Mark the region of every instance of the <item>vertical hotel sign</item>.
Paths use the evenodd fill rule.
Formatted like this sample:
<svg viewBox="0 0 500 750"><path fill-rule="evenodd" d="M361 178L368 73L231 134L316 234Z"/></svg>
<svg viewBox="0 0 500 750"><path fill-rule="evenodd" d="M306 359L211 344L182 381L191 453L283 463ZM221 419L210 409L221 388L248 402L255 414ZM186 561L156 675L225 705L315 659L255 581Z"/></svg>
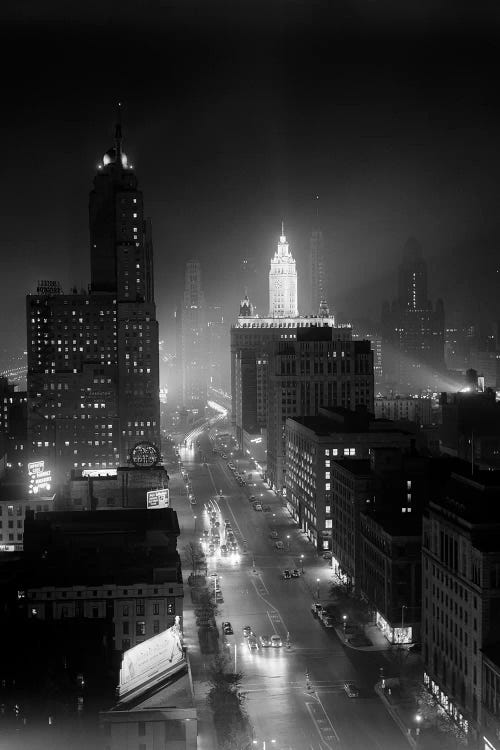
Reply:
<svg viewBox="0 0 500 750"><path fill-rule="evenodd" d="M50 470L45 469L45 464L44 460L28 463L29 489L29 494L37 494L42 490L50 491L52 479Z"/></svg>

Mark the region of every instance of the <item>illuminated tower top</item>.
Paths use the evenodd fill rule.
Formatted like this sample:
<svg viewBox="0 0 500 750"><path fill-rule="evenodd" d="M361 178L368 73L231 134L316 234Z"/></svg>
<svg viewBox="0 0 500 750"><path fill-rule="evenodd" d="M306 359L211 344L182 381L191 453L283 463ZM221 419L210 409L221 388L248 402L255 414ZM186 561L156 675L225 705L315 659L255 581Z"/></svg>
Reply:
<svg viewBox="0 0 500 750"><path fill-rule="evenodd" d="M269 277L269 316L274 318L298 317L297 296L297 279L296 262L290 252L284 231L283 221L282 230L277 249L271 261Z"/></svg>

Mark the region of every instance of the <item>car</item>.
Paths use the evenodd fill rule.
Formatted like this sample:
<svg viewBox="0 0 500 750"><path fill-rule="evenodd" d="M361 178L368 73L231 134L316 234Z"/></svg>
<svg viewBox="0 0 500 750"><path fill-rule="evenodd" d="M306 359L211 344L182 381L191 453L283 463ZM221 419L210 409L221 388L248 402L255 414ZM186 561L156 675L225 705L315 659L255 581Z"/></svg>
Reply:
<svg viewBox="0 0 500 750"><path fill-rule="evenodd" d="M300 577L300 571L297 569L293 569L291 572L291 574L292 578L296 578Z"/></svg>
<svg viewBox="0 0 500 750"><path fill-rule="evenodd" d="M228 549L226 545L221 545L220 550L221 555L223 556L227 556L228 552Z"/></svg>
<svg viewBox="0 0 500 750"><path fill-rule="evenodd" d="M235 468L233 463L230 462L227 464L228 466L231 470Z"/></svg>
<svg viewBox="0 0 500 750"><path fill-rule="evenodd" d="M344 689L346 693L349 698L355 698L359 697L359 688L352 682L345 682L344 685Z"/></svg>
<svg viewBox="0 0 500 750"><path fill-rule="evenodd" d="M325 610L323 610L323 611L319 613L318 617L325 628L332 628L333 626L333 622L332 618L327 615Z"/></svg>
<svg viewBox="0 0 500 750"><path fill-rule="evenodd" d="M205 537L205 538L209 536L209 531L205 529L204 531L203 529L203 537Z"/></svg>
<svg viewBox="0 0 500 750"><path fill-rule="evenodd" d="M291 579L292 576L291 575L290 570L286 569L282 571L282 579L287 580Z"/></svg>
<svg viewBox="0 0 500 750"><path fill-rule="evenodd" d="M228 458L227 457L227 455L223 453L222 452L221 457L224 459Z"/></svg>
<svg viewBox="0 0 500 750"><path fill-rule="evenodd" d="M210 544L208 548L208 554L213 556L215 553L215 548L213 544Z"/></svg>
<svg viewBox="0 0 500 750"><path fill-rule="evenodd" d="M224 601L222 593L222 592L220 589L215 592L215 599L217 603L223 603Z"/></svg>
<svg viewBox="0 0 500 750"><path fill-rule="evenodd" d="M262 511L262 505L259 503L254 503L253 507L254 511Z"/></svg>
<svg viewBox="0 0 500 750"><path fill-rule="evenodd" d="M256 500L257 499L254 494L249 497L249 501L252 502Z"/></svg>
<svg viewBox="0 0 500 750"><path fill-rule="evenodd" d="M271 646L275 648L283 647L281 646L283 645L281 636L274 634L271 638Z"/></svg>
<svg viewBox="0 0 500 750"><path fill-rule="evenodd" d="M324 552L322 556L324 560L331 560L332 558L332 552L328 551L326 552Z"/></svg>
<svg viewBox="0 0 500 750"><path fill-rule="evenodd" d="M252 633L253 632L250 626L247 625L243 627L243 636L246 638L248 638Z"/></svg>
<svg viewBox="0 0 500 750"><path fill-rule="evenodd" d="M227 533L227 541L232 542L230 543L235 542L235 538L233 533L229 533L228 535Z"/></svg>
<svg viewBox="0 0 500 750"><path fill-rule="evenodd" d="M241 481L240 486L246 486L246 482L245 481Z"/></svg>
<svg viewBox="0 0 500 750"><path fill-rule="evenodd" d="M311 606L311 610L312 614L316 617L318 617L319 613L323 611L325 611L324 610L323 606L319 603L318 602L314 602Z"/></svg>
<svg viewBox="0 0 500 750"><path fill-rule="evenodd" d="M248 649L251 651L258 650L259 647L257 639L254 635L252 635L248 637L247 642Z"/></svg>
<svg viewBox="0 0 500 750"><path fill-rule="evenodd" d="M261 635L259 638L260 645L265 648L269 647L271 644L271 638L267 635Z"/></svg>
<svg viewBox="0 0 500 750"><path fill-rule="evenodd" d="M197 501L195 497L191 497L193 498L190 498L190 504L192 505L196 505L197 503Z"/></svg>
<svg viewBox="0 0 500 750"><path fill-rule="evenodd" d="M274 530L270 532L270 538L273 539L277 539L278 537L278 533Z"/></svg>
<svg viewBox="0 0 500 750"><path fill-rule="evenodd" d="M275 544L275 548L279 551L283 551L284 547L283 542L281 541L276 541Z"/></svg>
<svg viewBox="0 0 500 750"><path fill-rule="evenodd" d="M222 622L222 630L224 635L231 635L233 634L233 630L230 622L226 621L227 622Z"/></svg>

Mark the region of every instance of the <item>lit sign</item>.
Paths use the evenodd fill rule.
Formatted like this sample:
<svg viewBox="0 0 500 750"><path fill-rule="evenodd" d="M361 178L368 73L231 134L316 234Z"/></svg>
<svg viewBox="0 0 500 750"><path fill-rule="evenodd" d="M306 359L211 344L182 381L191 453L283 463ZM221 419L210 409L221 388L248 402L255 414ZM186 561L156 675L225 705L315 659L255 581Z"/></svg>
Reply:
<svg viewBox="0 0 500 750"><path fill-rule="evenodd" d="M37 494L42 490L51 490L51 471L45 469L45 463L42 459L42 461L33 462L28 464L29 486L29 494Z"/></svg>
<svg viewBox="0 0 500 750"><path fill-rule="evenodd" d="M183 641L180 626L180 618L176 616L174 625L161 633L135 646L123 653L118 692L120 698L129 693L147 684L151 685L163 679L168 675L172 675L185 667L186 663L183 648Z"/></svg>
<svg viewBox="0 0 500 750"><path fill-rule="evenodd" d="M135 467L140 468L149 468L157 465L160 461L160 457L158 449L154 444L144 440L143 442L137 443L132 450L130 458Z"/></svg>
<svg viewBox="0 0 500 750"><path fill-rule="evenodd" d="M81 472L83 477L113 477L117 476L117 468L102 468L100 469L85 469Z"/></svg>
<svg viewBox="0 0 500 750"><path fill-rule="evenodd" d="M150 509L161 508L165 508L169 507L169 489L158 489L160 490L147 491L147 508Z"/></svg>

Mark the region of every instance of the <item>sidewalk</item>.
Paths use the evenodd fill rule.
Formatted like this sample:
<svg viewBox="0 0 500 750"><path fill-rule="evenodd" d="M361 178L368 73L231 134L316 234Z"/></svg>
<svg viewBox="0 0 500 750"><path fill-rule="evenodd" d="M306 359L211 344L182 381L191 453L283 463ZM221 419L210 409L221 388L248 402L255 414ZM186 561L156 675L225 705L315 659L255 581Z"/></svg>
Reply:
<svg viewBox="0 0 500 750"><path fill-rule="evenodd" d="M184 483L177 470L170 479L171 501L171 507L177 512L182 541L179 551L183 567L184 596L183 609L183 628L184 644L187 648L192 674L195 703L198 719L198 750L217 750L218 746L211 711L207 705L206 697L208 688L207 677L207 672L211 659L210 655L205 656L201 652L198 637L198 632L191 593L191 588L187 581L190 572L182 558L182 547L198 539L199 533L195 534L194 527L195 521L191 507L187 502Z"/></svg>

